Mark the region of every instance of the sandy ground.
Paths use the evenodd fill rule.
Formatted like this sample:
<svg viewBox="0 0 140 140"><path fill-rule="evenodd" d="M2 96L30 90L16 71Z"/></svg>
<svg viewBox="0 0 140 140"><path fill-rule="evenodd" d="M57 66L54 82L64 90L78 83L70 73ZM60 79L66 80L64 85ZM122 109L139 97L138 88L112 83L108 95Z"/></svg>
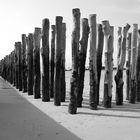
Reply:
<svg viewBox="0 0 140 140"><path fill-rule="evenodd" d="M116 106L115 103L112 103L112 108L110 109L105 109L101 106L99 106L97 111L91 110L89 109L88 102L88 96L84 97L83 108L78 108L77 113L76 115L70 115L68 112L68 105L69 101L67 96L67 100L65 103L61 103L61 106L54 106L53 99L49 102L43 102L39 99L35 100L32 96L28 96L27 93L22 94L24 93L19 92L21 96L25 97L28 101L38 108L43 112L49 116L63 126L82 139L87 140L105 140L109 139L114 140L139 140L140 138L140 103L132 104L126 103L125 101L123 106Z"/></svg>
<svg viewBox="0 0 140 140"><path fill-rule="evenodd" d="M33 96L28 96L27 93L18 92L18 93L35 106L43 112L49 116L63 126L76 135L82 139L87 140L109 140L107 139L116 140L139 140L140 138L140 103L133 104L129 104L125 99L125 87L126 85L124 83L124 105L122 106L116 106L114 101L115 95L115 84L113 81L113 99L112 108L110 109L106 109L101 106L102 96L103 96L101 93L100 100L100 106L99 106L97 111L91 110L89 108L89 103L88 105L89 99L89 94L88 96L89 90L89 78L85 78L85 82L83 108L78 108L77 113L76 115L72 115L68 113L68 109L69 99L68 100L69 92L69 85L70 75L66 74L67 92L67 99L65 103L61 103L61 106L54 106L53 100L52 98L50 102L42 102L41 99L34 99ZM102 72L101 85L103 85L103 74ZM100 87L100 92L103 93L103 87ZM86 77L87 77L89 73L87 72L85 73ZM125 78L125 73L124 76Z"/></svg>

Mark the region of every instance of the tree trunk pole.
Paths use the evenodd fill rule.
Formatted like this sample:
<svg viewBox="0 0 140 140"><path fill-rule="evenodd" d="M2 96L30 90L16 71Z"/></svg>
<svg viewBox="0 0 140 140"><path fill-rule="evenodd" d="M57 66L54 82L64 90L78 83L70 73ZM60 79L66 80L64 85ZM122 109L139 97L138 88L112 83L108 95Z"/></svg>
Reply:
<svg viewBox="0 0 140 140"><path fill-rule="evenodd" d="M79 78L78 79L79 83L78 81L77 94L77 107L82 107L83 94L84 84L85 68L86 57L87 51L88 42L89 32L89 28L88 19L84 18L82 20L82 37L80 41L80 45L79 56L79 63L78 74Z"/></svg>
<svg viewBox="0 0 140 140"><path fill-rule="evenodd" d="M15 42L15 83L17 90L19 87L19 80L18 79L19 75L18 70L19 69L18 66L19 68L18 61L18 49L17 42Z"/></svg>
<svg viewBox="0 0 140 140"><path fill-rule="evenodd" d="M112 82L111 75L112 58L112 40L111 31L109 23L109 21L102 21L104 35L105 37L105 71L104 86L104 90L103 105L104 107L109 108L111 107L111 103L112 95L110 88Z"/></svg>
<svg viewBox="0 0 140 140"><path fill-rule="evenodd" d="M115 76L116 88L116 105L122 105L123 103L123 86L124 82L123 81L123 68L125 63L126 55L126 41L127 33L130 27L130 26L128 23L123 29L123 35L121 47L121 51L118 67L117 72Z"/></svg>
<svg viewBox="0 0 140 140"><path fill-rule="evenodd" d="M63 17L59 16L57 16L56 19L56 56L55 60L56 64L55 69L55 77L54 86L55 84L54 91L54 105L59 106L61 105L61 73L60 75L61 71L61 64L62 58L61 54L62 40L62 23Z"/></svg>
<svg viewBox="0 0 140 140"><path fill-rule="evenodd" d="M135 103L136 93L136 61L137 47L137 40L138 26L137 24L133 24L133 28L132 39L132 45L131 54L132 52L131 57L131 88L130 95L130 99L129 102L134 104Z"/></svg>
<svg viewBox="0 0 140 140"><path fill-rule="evenodd" d="M21 53L21 42L19 42L17 43L18 47L18 65L19 65L18 69L19 77L18 76L19 84L19 91L22 91L22 69L21 58L22 60Z"/></svg>
<svg viewBox="0 0 140 140"><path fill-rule="evenodd" d="M66 93L66 89L65 74L65 56L66 42L66 23L62 23L62 43L61 54L62 58L61 65L61 102L65 102Z"/></svg>
<svg viewBox="0 0 140 140"><path fill-rule="evenodd" d="M100 24L98 24L98 31L97 29L98 33L98 37L97 48L97 60L96 58L97 62L97 76L98 80L97 95L97 106L99 103L99 97L100 85L100 81L102 66L102 55L103 51L104 39L104 35L102 29L102 25Z"/></svg>
<svg viewBox="0 0 140 140"><path fill-rule="evenodd" d="M55 57L55 25L52 25L51 28L52 32L51 30L51 76L49 77L51 77L50 81L51 79L50 90L50 97L53 98L54 96L54 73L55 61L54 63Z"/></svg>
<svg viewBox="0 0 140 140"><path fill-rule="evenodd" d="M140 102L140 30L138 30L138 42L137 55L136 69L136 101Z"/></svg>
<svg viewBox="0 0 140 140"><path fill-rule="evenodd" d="M33 67L33 35L31 32L28 36L27 41L27 45L28 43L27 48L27 62L28 66L27 64L28 72L28 80L27 85L28 95L33 95L33 90L34 78L33 74L34 76Z"/></svg>
<svg viewBox="0 0 140 140"><path fill-rule="evenodd" d="M110 76L109 80L110 78L109 85L109 92L112 97L112 93L113 81L113 65L114 67L113 58L114 44L114 27L112 26L110 26L110 33L111 37L110 41L111 45L110 48L110 59L111 63L110 72ZM112 98L111 99L112 101Z"/></svg>
<svg viewBox="0 0 140 140"><path fill-rule="evenodd" d="M14 48L13 55L13 86L16 86L16 76L14 75L16 75L15 71L16 67L15 62L15 50Z"/></svg>
<svg viewBox="0 0 140 140"><path fill-rule="evenodd" d="M14 49L12 52L12 78L11 76L12 80L12 84L14 85Z"/></svg>
<svg viewBox="0 0 140 140"><path fill-rule="evenodd" d="M49 101L50 101L49 88L49 25L50 27L49 19L43 19L42 24L42 52L41 50L42 60L43 67L42 76L42 101L46 102Z"/></svg>
<svg viewBox="0 0 140 140"><path fill-rule="evenodd" d="M41 28L35 28L34 34L33 37L34 46L33 55L33 59L34 73L34 90L33 88L34 92L34 98L36 99L41 98L40 93L40 82L41 78L40 67L40 46L41 32Z"/></svg>
<svg viewBox="0 0 140 140"><path fill-rule="evenodd" d="M22 60L21 53L21 42L19 42L17 43L18 47L18 61L19 69L18 67L19 71L18 69L19 77L18 76L19 80L18 78L19 81L19 91L22 91L22 67L21 58Z"/></svg>
<svg viewBox="0 0 140 140"><path fill-rule="evenodd" d="M9 56L10 66L10 84L14 83L13 82L13 76L12 69L13 71L12 63L13 65L12 60L12 51Z"/></svg>
<svg viewBox="0 0 140 140"><path fill-rule="evenodd" d="M130 83L131 76L130 78L130 67L131 53L131 35L133 34L129 33L127 39L127 54L126 67L126 100L129 100L129 96L130 88L131 84Z"/></svg>
<svg viewBox="0 0 140 140"><path fill-rule="evenodd" d="M91 14L89 18L90 34L90 51L89 62L90 78L90 94L89 101L90 109L97 110L97 88L98 84L97 73L96 56L96 14L92 14L92 16Z"/></svg>
<svg viewBox="0 0 140 140"><path fill-rule="evenodd" d="M26 35L24 34L22 34L22 71L23 69L22 74L23 79L22 82L23 88L23 92L27 92L27 66L26 53Z"/></svg>
<svg viewBox="0 0 140 140"><path fill-rule="evenodd" d="M73 16L74 28L72 34L72 74L70 84L70 101L68 109L68 112L71 114L76 114L77 112L77 92L78 76L78 60L79 62L78 56L79 46L80 30L80 9L77 8L72 10Z"/></svg>
<svg viewBox="0 0 140 140"><path fill-rule="evenodd" d="M120 58L121 52L121 47L122 43L121 45L122 39L122 27L118 27L118 40L117 44L118 50L117 61L117 65L119 65Z"/></svg>

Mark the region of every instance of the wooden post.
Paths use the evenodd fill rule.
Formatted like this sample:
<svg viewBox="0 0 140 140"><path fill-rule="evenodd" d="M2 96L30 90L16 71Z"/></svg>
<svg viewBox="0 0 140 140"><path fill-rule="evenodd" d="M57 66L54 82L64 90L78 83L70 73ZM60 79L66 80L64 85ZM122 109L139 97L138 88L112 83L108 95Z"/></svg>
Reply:
<svg viewBox="0 0 140 140"><path fill-rule="evenodd" d="M51 69L50 78L51 76L50 81L51 81L50 84L50 97L53 98L54 96L54 73L55 61L54 63L55 55L55 25L51 25L51 30L52 28L51 35Z"/></svg>
<svg viewBox="0 0 140 140"><path fill-rule="evenodd" d="M12 57L13 53L12 55L13 52L11 52L9 56L10 66L10 84L14 83L13 82L13 75L12 70L13 72L13 68L12 64L13 66Z"/></svg>
<svg viewBox="0 0 140 140"><path fill-rule="evenodd" d="M78 75L78 79L79 83L78 81L77 94L77 107L82 107L83 94L84 84L85 68L86 56L87 52L88 40L89 32L89 28L88 19L84 18L82 20L82 37L80 41L80 45L79 56L79 62Z"/></svg>
<svg viewBox="0 0 140 140"><path fill-rule="evenodd" d="M136 91L136 59L137 45L137 39L138 29L138 25L137 24L133 24L133 28L132 39L132 45L131 54L132 52L131 57L131 87L130 96L130 100L129 98L130 103L135 103Z"/></svg>
<svg viewBox="0 0 140 140"><path fill-rule="evenodd" d="M119 61L116 76L115 74L116 89L116 105L122 105L123 103L123 83L124 85L123 78L123 69L126 57L126 41L127 33L130 27L130 25L128 24L124 27L123 28L123 35L121 47L121 52Z"/></svg>
<svg viewBox="0 0 140 140"><path fill-rule="evenodd" d="M65 56L66 42L66 23L62 23L62 40L61 55L62 56L61 63L61 86L60 84L61 88L61 102L65 102L66 93L66 89L65 74Z"/></svg>
<svg viewBox="0 0 140 140"><path fill-rule="evenodd" d="M16 54L16 50L14 48L13 61L13 86L16 86L16 56L15 58Z"/></svg>
<svg viewBox="0 0 140 140"><path fill-rule="evenodd" d="M28 75L28 80L27 85L28 95L33 95L33 90L34 78L33 74L34 76L33 65L33 35L31 32L28 36L27 41L27 45L28 43L27 48L27 61Z"/></svg>
<svg viewBox="0 0 140 140"><path fill-rule="evenodd" d="M54 83L55 87L54 88L54 105L59 106L61 105L61 73L60 75L61 71L61 64L62 58L61 54L62 40L62 22L63 18L64 17L58 16L56 18L56 54L55 63L56 61L55 65L56 63L55 68L55 79Z"/></svg>
<svg viewBox="0 0 140 140"><path fill-rule="evenodd" d="M118 38L117 47L118 51L117 60L117 65L119 65L120 57L121 53L121 49L122 35L122 27L118 27Z"/></svg>
<svg viewBox="0 0 140 140"><path fill-rule="evenodd" d="M109 21L105 20L106 21L102 21L104 35L105 37L105 71L104 86L104 93L103 102L103 106L107 108L110 108L111 106L112 93L110 93L110 86L112 82L112 79L110 79L111 77L111 68L110 70L112 63L112 56L111 58L112 54L111 55L112 51L112 47L111 40L112 40L111 31L109 23Z"/></svg>
<svg viewBox="0 0 140 140"><path fill-rule="evenodd" d="M14 85L14 49L11 54L11 65L12 69L11 72L12 73L11 80L11 84Z"/></svg>
<svg viewBox="0 0 140 140"><path fill-rule="evenodd" d="M109 80L110 78L109 87L109 92L112 97L112 93L113 81L113 65L114 67L113 58L114 44L114 27L112 26L110 26L110 37L111 35L110 41L111 45L110 43L110 58L109 58L111 62L111 66L109 67L110 71L109 69L110 73L110 77ZM112 99L112 98L111 97L111 99Z"/></svg>
<svg viewBox="0 0 140 140"><path fill-rule="evenodd" d="M136 68L136 101L140 102L140 30L138 30L138 42L137 55Z"/></svg>
<svg viewBox="0 0 140 140"><path fill-rule="evenodd" d="M90 32L90 51L89 62L90 78L90 98L89 96L90 100L89 98L90 109L98 110L97 109L97 85L98 87L97 83L98 85L97 80L98 80L97 77L97 72L96 57L96 14L92 14L92 16L91 14L89 18Z"/></svg>
<svg viewBox="0 0 140 140"><path fill-rule="evenodd" d="M34 90L33 88L34 92L34 98L36 99L41 98L40 93L40 82L41 78L40 67L40 46L41 32L41 28L35 28L33 40L35 40L32 42L34 42L33 57L34 74Z"/></svg>
<svg viewBox="0 0 140 140"><path fill-rule="evenodd" d="M77 8L72 10L73 16L74 28L72 34L72 74L70 84L70 101L68 109L68 112L71 114L76 114L77 112L77 91L78 75L78 59L79 61L78 56L79 46L80 30L80 9Z"/></svg>
<svg viewBox="0 0 140 140"><path fill-rule="evenodd" d="M18 62L18 49L17 42L15 42L15 79L16 77L15 81L17 90L19 87L19 83L18 76L19 78L18 67L19 67Z"/></svg>
<svg viewBox="0 0 140 140"><path fill-rule="evenodd" d="M21 58L22 60L21 55L21 42L19 42L17 43L18 49L18 62L19 68L18 66L19 71L18 69L19 77L18 76L19 80L18 78L19 81L19 91L22 91L22 69Z"/></svg>
<svg viewBox="0 0 140 140"><path fill-rule="evenodd" d="M22 82L23 88L23 92L27 92L27 66L26 53L26 35L24 34L22 34L22 75L23 79Z"/></svg>
<svg viewBox="0 0 140 140"><path fill-rule="evenodd" d="M97 76L98 80L97 95L97 106L99 103L99 95L100 85L100 81L102 66L102 55L103 51L104 39L104 35L102 29L102 25L100 24L98 24L98 31L97 29L98 33L98 37L97 48L97 57L96 62L97 60L96 64L97 62Z"/></svg>
<svg viewBox="0 0 140 140"><path fill-rule="evenodd" d="M129 99L130 85L131 87L130 81L131 77L130 76L130 67L131 53L131 33L129 33L127 39L127 54L126 67L126 100L130 100Z"/></svg>
<svg viewBox="0 0 140 140"><path fill-rule="evenodd" d="M42 60L43 67L42 74L42 101L50 101L49 88L49 25L50 27L49 19L43 19L42 24L42 52L41 50Z"/></svg>

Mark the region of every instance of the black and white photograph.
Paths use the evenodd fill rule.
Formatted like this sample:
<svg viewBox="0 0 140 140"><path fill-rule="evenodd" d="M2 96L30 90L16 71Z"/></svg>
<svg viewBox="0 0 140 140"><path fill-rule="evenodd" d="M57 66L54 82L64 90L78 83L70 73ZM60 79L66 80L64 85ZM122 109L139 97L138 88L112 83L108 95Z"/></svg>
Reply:
<svg viewBox="0 0 140 140"><path fill-rule="evenodd" d="M109 140L140 140L140 0L0 0L0 140Z"/></svg>

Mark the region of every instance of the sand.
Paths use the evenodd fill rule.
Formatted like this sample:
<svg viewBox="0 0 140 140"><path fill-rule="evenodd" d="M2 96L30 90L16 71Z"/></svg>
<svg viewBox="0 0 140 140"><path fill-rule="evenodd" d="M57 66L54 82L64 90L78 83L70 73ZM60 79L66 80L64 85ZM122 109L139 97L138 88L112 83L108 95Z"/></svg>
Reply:
<svg viewBox="0 0 140 140"><path fill-rule="evenodd" d="M112 108L108 109L103 108L101 105L102 97L100 99L100 104L97 111L91 110L89 109L88 100L89 99L88 92L89 88L85 86L84 93L85 91L84 96L83 106L82 108L78 108L77 113L76 115L72 115L68 113L69 95L69 77L67 74L66 78L67 86L67 98L65 103L61 103L61 106L54 106L53 100L52 98L50 102L44 102L43 103L41 99L34 99L33 96L28 96L27 93L23 93L18 91L18 93L35 106L43 112L49 116L63 126L76 135L82 139L87 140L105 140L109 139L114 140L139 140L140 138L140 103L133 104L129 104L124 97L124 105L122 106L117 106L115 105L114 94L113 97ZM115 87L113 90L113 95L115 91Z"/></svg>

